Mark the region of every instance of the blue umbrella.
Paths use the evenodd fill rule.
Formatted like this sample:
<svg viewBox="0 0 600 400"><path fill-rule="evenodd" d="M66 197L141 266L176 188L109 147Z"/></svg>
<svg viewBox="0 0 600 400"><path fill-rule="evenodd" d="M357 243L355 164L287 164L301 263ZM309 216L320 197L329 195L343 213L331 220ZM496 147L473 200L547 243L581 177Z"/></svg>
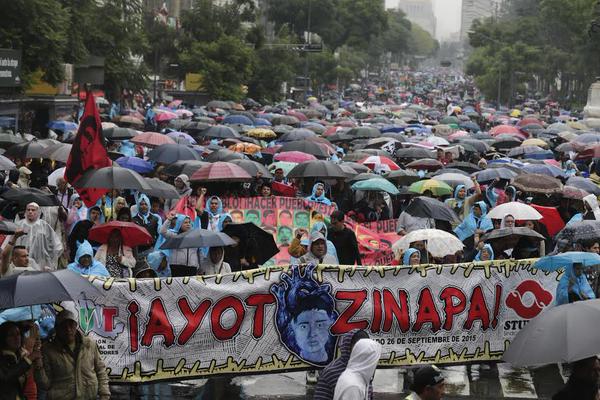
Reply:
<svg viewBox="0 0 600 400"><path fill-rule="evenodd" d="M78 129L78 125L75 122L56 120L56 121L52 121L48 123L47 127L50 129L55 130L59 130L67 132L68 131L75 131Z"/></svg>
<svg viewBox="0 0 600 400"><path fill-rule="evenodd" d="M222 124L233 124L250 125L254 125L254 122L248 117L244 115L238 114L227 115L223 120Z"/></svg>
<svg viewBox="0 0 600 400"><path fill-rule="evenodd" d="M254 123L255 126L272 126L271 121L270 123L267 119L261 118L255 118Z"/></svg>
<svg viewBox="0 0 600 400"><path fill-rule="evenodd" d="M139 173L151 173L154 169L151 163L147 161L137 157L130 157L124 156L126 157L121 157L116 160L116 163L120 165L121 167L129 169Z"/></svg>
<svg viewBox="0 0 600 400"><path fill-rule="evenodd" d="M542 150L544 151L540 151L529 153L525 156L530 159L542 160L547 159L553 159L554 155L553 151L549 150Z"/></svg>
<svg viewBox="0 0 600 400"><path fill-rule="evenodd" d="M394 132L395 133L400 133L404 132L405 128L406 127L395 125L388 125L381 128L381 132L384 133Z"/></svg>
<svg viewBox="0 0 600 400"><path fill-rule="evenodd" d="M4 116L0 116L0 127L6 128L10 128L15 126L15 118L13 117Z"/></svg>
<svg viewBox="0 0 600 400"><path fill-rule="evenodd" d="M572 267L574 263L582 263L585 267L597 265L600 265L600 255L593 253L572 251L574 252L567 252L555 255L543 257L536 261L533 267L544 271L555 271L561 268L568 267Z"/></svg>
<svg viewBox="0 0 600 400"><path fill-rule="evenodd" d="M544 164L528 164L521 168L528 173L533 173L545 175L553 177L564 177L564 171L556 166Z"/></svg>

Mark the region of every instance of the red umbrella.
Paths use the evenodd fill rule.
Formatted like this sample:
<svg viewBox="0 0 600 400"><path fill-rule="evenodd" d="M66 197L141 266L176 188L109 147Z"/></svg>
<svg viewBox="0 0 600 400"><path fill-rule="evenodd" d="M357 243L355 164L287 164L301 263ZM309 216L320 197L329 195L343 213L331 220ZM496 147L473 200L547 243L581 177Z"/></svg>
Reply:
<svg viewBox="0 0 600 400"><path fill-rule="evenodd" d="M541 206L534 204L530 204L533 208L537 210L543 217L540 221L543 225L545 225L549 235L553 238L565 225L565 224L560 215L557 208L553 207L549 207Z"/></svg>
<svg viewBox="0 0 600 400"><path fill-rule="evenodd" d="M89 232L88 239L100 243L107 243L109 237L113 230L117 230L120 232L123 239L123 244L130 247L133 247L141 245L148 245L152 243L153 239L146 229L143 227L131 222L112 221L110 222L93 227Z"/></svg>
<svg viewBox="0 0 600 400"><path fill-rule="evenodd" d="M370 156L358 161L358 162L369 167L369 168L374 169L379 166L384 165L388 167L392 171L399 170L400 168L396 163L387 157L383 156Z"/></svg>
<svg viewBox="0 0 600 400"><path fill-rule="evenodd" d="M277 153L280 149L283 146L279 145L276 145L272 147L268 147L262 150L261 151L262 154L269 154L273 155Z"/></svg>
<svg viewBox="0 0 600 400"><path fill-rule="evenodd" d="M190 178L191 181L248 181L253 178L243 169L236 164L225 162L215 162L197 170Z"/></svg>
<svg viewBox="0 0 600 400"><path fill-rule="evenodd" d="M131 142L138 144L149 146L159 146L165 144L176 144L174 140L169 136L154 132L144 132L131 139Z"/></svg>
<svg viewBox="0 0 600 400"><path fill-rule="evenodd" d="M289 151L287 152L282 152L275 154L274 159L277 161L281 161L297 163L303 163L301 162L316 160L317 158L313 155L297 151Z"/></svg>
<svg viewBox="0 0 600 400"><path fill-rule="evenodd" d="M292 110L287 113L287 115L295 117L300 121L303 122L308 121L308 119L305 114L301 113L302 112L294 111Z"/></svg>
<svg viewBox="0 0 600 400"><path fill-rule="evenodd" d="M543 127L543 123L537 119L535 118L525 118L523 119L517 123L517 126L522 127L529 125L538 125Z"/></svg>
<svg viewBox="0 0 600 400"><path fill-rule="evenodd" d="M493 136L497 136L501 134L505 134L513 136L516 136L524 139L528 138L528 135L522 132L518 127L510 125L498 125L490 130L490 135Z"/></svg>

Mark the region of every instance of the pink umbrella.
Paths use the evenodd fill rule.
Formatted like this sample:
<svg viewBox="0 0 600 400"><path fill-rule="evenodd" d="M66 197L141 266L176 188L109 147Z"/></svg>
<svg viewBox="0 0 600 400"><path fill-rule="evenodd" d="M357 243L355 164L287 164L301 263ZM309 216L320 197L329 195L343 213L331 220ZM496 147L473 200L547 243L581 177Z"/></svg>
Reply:
<svg viewBox="0 0 600 400"><path fill-rule="evenodd" d="M183 101L181 100L175 100L171 102L168 105L169 108L175 108L181 105Z"/></svg>
<svg viewBox="0 0 600 400"><path fill-rule="evenodd" d="M558 167L558 168L562 168L560 162L556 160L552 159L547 159L542 161L548 165L552 165Z"/></svg>
<svg viewBox="0 0 600 400"><path fill-rule="evenodd" d="M185 109L179 109L175 111L175 113L176 115L181 118L188 118L193 116L194 115L193 112L190 111Z"/></svg>
<svg viewBox="0 0 600 400"><path fill-rule="evenodd" d="M165 144L175 144L176 142L170 137L159 133L153 132L144 132L131 139L131 142L138 144L149 146L159 146Z"/></svg>
<svg viewBox="0 0 600 400"><path fill-rule="evenodd" d="M158 122L169 121L178 118L177 114L174 113L169 111L161 110L156 110L156 114L155 119Z"/></svg>
<svg viewBox="0 0 600 400"><path fill-rule="evenodd" d="M468 137L469 135L469 133L465 131L457 131L448 136L449 139L452 140L462 137Z"/></svg>
<svg viewBox="0 0 600 400"><path fill-rule="evenodd" d="M309 120L308 119L305 114L292 110L290 111L288 111L287 115L293 116L297 118L299 120L304 122Z"/></svg>
<svg viewBox="0 0 600 400"><path fill-rule="evenodd" d="M505 134L513 136L516 136L524 139L528 138L528 134L523 133L518 127L511 125L499 125L497 126L496 126L490 130L490 135L495 137L501 134Z"/></svg>
<svg viewBox="0 0 600 400"><path fill-rule="evenodd" d="M301 162L316 160L317 158L310 154L305 153L298 151L286 151L288 152L283 152L275 154L274 159L277 161L281 161L297 163L303 163Z"/></svg>
<svg viewBox="0 0 600 400"><path fill-rule="evenodd" d="M203 167L202 167L192 174L190 178L191 181L235 181L240 182L252 180L252 177L242 168L235 164L227 162L215 162Z"/></svg>

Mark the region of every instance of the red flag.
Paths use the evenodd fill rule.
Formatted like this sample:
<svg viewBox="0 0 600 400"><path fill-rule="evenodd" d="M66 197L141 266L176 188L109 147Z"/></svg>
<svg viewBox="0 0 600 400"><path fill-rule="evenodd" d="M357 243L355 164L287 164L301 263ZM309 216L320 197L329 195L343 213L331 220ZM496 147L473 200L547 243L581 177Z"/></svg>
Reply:
<svg viewBox="0 0 600 400"><path fill-rule="evenodd" d="M65 171L65 180L71 184L75 183L88 169L98 169L112 165L112 162L108 156L104 143L101 122L93 94L89 91L87 95L84 112L82 116L77 134L74 140ZM89 207L95 205L99 198L109 191L105 189L89 188L78 188L77 191L85 204Z"/></svg>

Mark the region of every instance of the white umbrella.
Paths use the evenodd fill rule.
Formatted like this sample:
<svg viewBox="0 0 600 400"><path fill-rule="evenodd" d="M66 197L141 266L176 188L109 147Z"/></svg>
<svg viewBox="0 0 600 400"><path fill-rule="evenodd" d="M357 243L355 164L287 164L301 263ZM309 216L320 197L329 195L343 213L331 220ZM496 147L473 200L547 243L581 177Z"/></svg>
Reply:
<svg viewBox="0 0 600 400"><path fill-rule="evenodd" d="M392 249L396 254L409 248L411 243L419 241L426 241L426 247L429 253L434 257L445 257L443 256L454 254L464 248L464 244L455 236L447 232L436 229L420 229L409 233L393 244Z"/></svg>
<svg viewBox="0 0 600 400"><path fill-rule="evenodd" d="M65 167L62 167L52 172L48 177L48 185L51 186L56 186L57 184L57 179L61 177L64 177Z"/></svg>
<svg viewBox="0 0 600 400"><path fill-rule="evenodd" d="M432 179L445 182L454 188L460 184L465 186L467 190L468 190L475 186L470 176L466 176L458 173L443 173L432 177Z"/></svg>
<svg viewBox="0 0 600 400"><path fill-rule="evenodd" d="M509 202L497 206L492 209L486 216L492 219L503 219L507 215L512 215L515 220L539 220L544 217L534 208L526 204L518 202Z"/></svg>
<svg viewBox="0 0 600 400"><path fill-rule="evenodd" d="M600 351L600 339L597 329L600 324L600 300L595 299L567 304L550 308L531 320L515 337L504 355L504 360L514 365L520 366L529 365L538 365L552 363L569 363L597 355Z"/></svg>

